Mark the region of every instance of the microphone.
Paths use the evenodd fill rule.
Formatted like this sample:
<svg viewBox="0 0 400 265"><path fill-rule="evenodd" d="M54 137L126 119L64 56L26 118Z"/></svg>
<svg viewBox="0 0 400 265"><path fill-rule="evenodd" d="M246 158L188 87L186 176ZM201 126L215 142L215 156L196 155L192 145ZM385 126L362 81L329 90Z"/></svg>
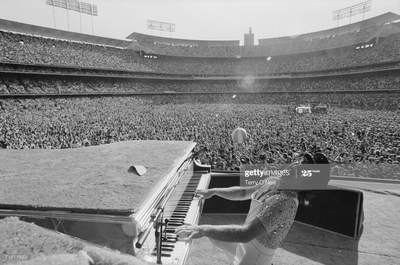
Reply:
<svg viewBox="0 0 400 265"><path fill-rule="evenodd" d="M202 154L204 154L207 150L207 148L205 147L193 153L191 156L186 159L186 160L191 159L197 157Z"/></svg>

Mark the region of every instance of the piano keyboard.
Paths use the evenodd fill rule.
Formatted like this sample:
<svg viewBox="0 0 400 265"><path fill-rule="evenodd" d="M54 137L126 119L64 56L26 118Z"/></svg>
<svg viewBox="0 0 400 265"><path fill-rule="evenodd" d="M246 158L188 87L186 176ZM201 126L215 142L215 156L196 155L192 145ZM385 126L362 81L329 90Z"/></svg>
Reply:
<svg viewBox="0 0 400 265"><path fill-rule="evenodd" d="M164 218L169 220L166 232L167 240L163 242L163 246L161 252L161 257L162 264L177 264L181 265L185 263L189 253L190 246L193 240L186 241L186 240L179 239L175 233L175 228L184 224L185 223L194 224L198 224L202 209L203 204L199 199L194 197L194 192L198 189L204 189L208 188L211 175L208 172L199 171L192 173L192 177L187 176L182 178L181 182L176 188L166 204L164 211ZM143 258L147 261L156 263L156 249L154 243L149 256ZM165 231L163 226L163 237Z"/></svg>

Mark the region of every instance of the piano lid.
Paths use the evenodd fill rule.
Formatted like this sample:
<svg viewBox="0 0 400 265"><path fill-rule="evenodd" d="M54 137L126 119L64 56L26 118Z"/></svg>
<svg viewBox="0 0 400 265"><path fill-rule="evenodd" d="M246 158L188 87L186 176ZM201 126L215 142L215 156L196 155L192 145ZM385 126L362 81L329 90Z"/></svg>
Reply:
<svg viewBox="0 0 400 265"><path fill-rule="evenodd" d="M156 185L159 180L187 158L195 146L195 142L183 141L126 141L104 145L73 149L4 150L0 150L0 159L1 163L0 174L0 208L7 209L16 209L53 210L81 212L124 212L128 214L137 211L143 201ZM129 169L133 165L143 165L147 170L146 174L141 176L132 173Z"/></svg>

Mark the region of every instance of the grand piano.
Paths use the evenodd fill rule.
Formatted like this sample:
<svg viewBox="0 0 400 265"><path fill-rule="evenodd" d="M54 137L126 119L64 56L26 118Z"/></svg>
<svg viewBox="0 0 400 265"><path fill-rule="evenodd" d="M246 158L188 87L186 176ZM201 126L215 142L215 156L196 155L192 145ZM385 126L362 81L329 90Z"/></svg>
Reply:
<svg viewBox="0 0 400 265"><path fill-rule="evenodd" d="M0 212L0 218L16 216L23 220L99 245L132 255L149 262L160 264L185 264L192 241L180 240L174 232L175 228L185 223L198 223L203 206L200 200L194 198L194 190L207 188L211 178L210 167L196 163L195 143L186 141L127 141L104 145L74 149L8 150L0 150L1 167L0 172ZM140 172L141 167L145 168L146 173Z"/></svg>

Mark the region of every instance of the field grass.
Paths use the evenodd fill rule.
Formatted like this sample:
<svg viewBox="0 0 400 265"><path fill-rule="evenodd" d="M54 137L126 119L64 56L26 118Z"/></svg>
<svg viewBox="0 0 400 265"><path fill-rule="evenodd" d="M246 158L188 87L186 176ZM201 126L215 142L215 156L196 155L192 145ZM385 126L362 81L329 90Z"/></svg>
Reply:
<svg viewBox="0 0 400 265"><path fill-rule="evenodd" d="M54 232L31 223L24 222L15 217L8 217L0 221L0 263L12 264L18 261L18 264L39 264L43 265L56 264L90 264L88 259L91 259L95 265L123 264L144 265L145 263L134 257L127 255L105 248L96 246L60 233ZM10 255L26 255L26 260L9 259Z"/></svg>
<svg viewBox="0 0 400 265"><path fill-rule="evenodd" d="M109 211L136 211L144 199L151 191L157 183L168 171L177 159L187 152L191 142L127 141L104 145L75 149L5 150L0 150L0 159L1 163L0 174L0 203L2 208L24 208L69 210L78 209L87 209ZM133 165L142 165L147 169L147 173L141 176L127 171Z"/></svg>

